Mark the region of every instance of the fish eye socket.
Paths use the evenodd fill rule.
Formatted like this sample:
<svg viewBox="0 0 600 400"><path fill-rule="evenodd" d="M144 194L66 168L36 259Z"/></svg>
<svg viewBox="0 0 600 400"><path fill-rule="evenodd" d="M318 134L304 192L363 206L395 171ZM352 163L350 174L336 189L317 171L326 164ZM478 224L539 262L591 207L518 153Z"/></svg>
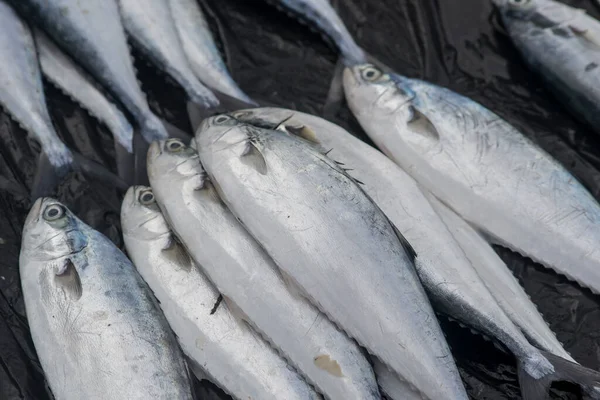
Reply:
<svg viewBox="0 0 600 400"><path fill-rule="evenodd" d="M364 80L372 82L380 78L383 74L380 70L374 67L368 67L364 69L363 69L361 73L361 75Z"/></svg>
<svg viewBox="0 0 600 400"><path fill-rule="evenodd" d="M180 141L178 140L171 140L166 144L167 150L171 151L172 152L177 152L183 149L185 145Z"/></svg>
<svg viewBox="0 0 600 400"><path fill-rule="evenodd" d="M43 217L46 221L53 221L57 220L61 218L65 215L66 211L64 207L62 205L54 204L49 206L44 210Z"/></svg>
<svg viewBox="0 0 600 400"><path fill-rule="evenodd" d="M139 198L140 203L144 205L148 205L154 203L155 199L155 198L151 190L147 190L140 193Z"/></svg>
<svg viewBox="0 0 600 400"><path fill-rule="evenodd" d="M214 123L220 125L225 123L229 121L230 121L231 118L228 116L224 115L220 115L214 119Z"/></svg>

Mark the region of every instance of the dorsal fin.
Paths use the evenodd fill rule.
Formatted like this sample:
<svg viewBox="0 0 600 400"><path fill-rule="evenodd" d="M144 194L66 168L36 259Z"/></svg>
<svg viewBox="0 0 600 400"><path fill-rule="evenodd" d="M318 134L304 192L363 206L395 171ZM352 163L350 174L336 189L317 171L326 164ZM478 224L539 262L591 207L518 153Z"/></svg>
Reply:
<svg viewBox="0 0 600 400"><path fill-rule="evenodd" d="M82 286L79 274L70 258L66 258L56 271L54 279L56 284L62 288L73 300L79 300L82 295Z"/></svg>

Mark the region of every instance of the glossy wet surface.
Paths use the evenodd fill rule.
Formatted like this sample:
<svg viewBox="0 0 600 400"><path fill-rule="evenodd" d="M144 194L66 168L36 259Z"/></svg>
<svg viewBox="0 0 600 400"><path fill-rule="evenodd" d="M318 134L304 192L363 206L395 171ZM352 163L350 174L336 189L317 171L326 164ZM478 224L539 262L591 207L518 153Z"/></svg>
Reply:
<svg viewBox="0 0 600 400"><path fill-rule="evenodd" d="M403 74L428 80L473 98L510 121L565 165L600 199L600 139L569 115L546 89L536 75L528 71L497 20L490 2L483 0L331 0L360 45L379 60ZM223 46L234 78L249 95L258 101L320 115L337 59L336 54L321 36L260 0L206 0L224 34ZM29 208L29 196L39 148L6 114L0 113L0 399L50 399L28 330L19 283L18 258L22 226ZM529 260L503 249L498 250L570 353L585 366L600 370L600 298ZM475 399L520 399L513 357L497 349L493 344L447 320L441 320L470 396ZM46 85L48 101L59 134L68 146L114 170L114 153L110 134L84 111L50 85ZM71 174L60 186L57 196L88 224L107 235L122 248L119 218L121 194L112 188L88 181L79 174ZM160 116L181 128L189 131L183 92L137 58L136 66L153 110ZM364 134L345 106L337 114L334 121L365 140ZM568 4L583 8L600 18L600 6L592 0L567 0ZM578 398L559 390L552 395L557 398ZM207 391L198 383L198 393L202 398Z"/></svg>

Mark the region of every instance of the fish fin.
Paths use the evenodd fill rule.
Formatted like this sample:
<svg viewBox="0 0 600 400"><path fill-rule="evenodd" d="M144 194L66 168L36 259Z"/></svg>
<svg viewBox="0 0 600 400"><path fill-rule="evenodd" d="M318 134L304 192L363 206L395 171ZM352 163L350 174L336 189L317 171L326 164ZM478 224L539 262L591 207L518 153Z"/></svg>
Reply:
<svg viewBox="0 0 600 400"><path fill-rule="evenodd" d="M134 160L134 184L139 185L149 186L149 183L147 171L147 156L149 147L149 143L143 138L141 134L137 133L133 137Z"/></svg>
<svg viewBox="0 0 600 400"><path fill-rule="evenodd" d="M409 112L410 114L406 124L411 128L412 131L416 132L424 137L435 141L439 141L440 137L439 133L435 126L429 119L429 118L412 105L409 105Z"/></svg>
<svg viewBox="0 0 600 400"><path fill-rule="evenodd" d="M264 157L260 151L252 141L248 140L246 144L246 147L241 155L241 159L244 164L254 169L258 172L263 175L267 175L267 166L266 161Z"/></svg>
<svg viewBox="0 0 600 400"><path fill-rule="evenodd" d="M408 256L411 260L414 264L414 262L417 257L417 253L409 242L399 230L395 225L393 222L389 221L391 225L402 245Z"/></svg>
<svg viewBox="0 0 600 400"><path fill-rule="evenodd" d="M177 138L182 140L186 142L189 141L192 136L186 132L180 129L174 125L167 121L163 119L161 119L161 121L165 128L170 138Z"/></svg>
<svg viewBox="0 0 600 400"><path fill-rule="evenodd" d="M242 327L247 328L247 324L250 320L244 312L233 300L223 294L223 299L235 321Z"/></svg>
<svg viewBox="0 0 600 400"><path fill-rule="evenodd" d="M322 113L325 118L330 120L334 119L336 115L341 108L344 101L343 76L345 65L341 57L337 61L332 79L330 83L329 91L324 105L322 109Z"/></svg>
<svg viewBox="0 0 600 400"><path fill-rule="evenodd" d="M135 158L133 152L128 151L123 145L116 141L115 140L114 144L116 163L118 174L121 179L126 183L130 185L134 184L135 164Z"/></svg>
<svg viewBox="0 0 600 400"><path fill-rule="evenodd" d="M289 292L294 296L298 298L306 299L310 297L304 292L304 290L295 282L297 281L286 272L278 268L277 270L282 280L286 286Z"/></svg>
<svg viewBox="0 0 600 400"><path fill-rule="evenodd" d="M72 170L72 166L67 166L59 168L55 167L50 161L48 156L43 151L39 157L31 191L31 196L32 200L51 195L63 178Z"/></svg>
<svg viewBox="0 0 600 400"><path fill-rule="evenodd" d="M79 153L73 152L74 165L87 177L93 180L99 181L112 187L116 187L120 190L125 191L129 188L129 184L102 165L86 158Z"/></svg>
<svg viewBox="0 0 600 400"><path fill-rule="evenodd" d="M148 114L142 122L139 131L146 141L150 143L157 140L161 140L165 139L169 137L167 131L159 118L153 114Z"/></svg>
<svg viewBox="0 0 600 400"><path fill-rule="evenodd" d="M74 300L79 300L82 295L82 286L79 274L70 258L66 258L63 262L57 269L55 272L54 281L59 286Z"/></svg>
<svg viewBox="0 0 600 400"><path fill-rule="evenodd" d="M568 27L572 33L573 33L577 36L582 38L595 45L596 46L600 47L600 38L596 36L593 32L587 29L580 29L574 26L570 25Z"/></svg>
<svg viewBox="0 0 600 400"><path fill-rule="evenodd" d="M191 258L189 254L177 237L173 234L171 234L166 245L162 250L162 253L170 259L174 261L177 265L186 271L191 271L193 263Z"/></svg>
<svg viewBox="0 0 600 400"><path fill-rule="evenodd" d="M518 368L518 376L524 400L544 400L548 398L551 384L556 381L565 381L580 385L584 390L593 393L599 393L589 390L600 386L600 373L573 362L569 361L545 351L539 350L542 355L551 365L551 371L543 376L536 379L533 375L539 372L539 362L529 366L519 363ZM534 372L530 372L533 366Z"/></svg>
<svg viewBox="0 0 600 400"><path fill-rule="evenodd" d="M196 133L197 130L200 126L205 118L209 117L211 115L206 110L200 107L196 104L188 100L187 104L187 108L188 118L192 128L192 132Z"/></svg>
<svg viewBox="0 0 600 400"><path fill-rule="evenodd" d="M220 293L215 302L215 303L211 309L210 314L210 315L214 315L216 313L220 306L223 300L223 295L221 294Z"/></svg>
<svg viewBox="0 0 600 400"><path fill-rule="evenodd" d="M317 137L316 133L309 127L305 125L300 125L296 126L290 125L285 126L286 131L292 134L302 138L312 143L317 144L321 144Z"/></svg>

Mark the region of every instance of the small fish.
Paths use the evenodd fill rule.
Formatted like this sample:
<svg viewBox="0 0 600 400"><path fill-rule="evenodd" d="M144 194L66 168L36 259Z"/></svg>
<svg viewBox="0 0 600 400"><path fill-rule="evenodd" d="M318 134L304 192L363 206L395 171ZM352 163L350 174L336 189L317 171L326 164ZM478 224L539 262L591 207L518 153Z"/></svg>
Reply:
<svg viewBox="0 0 600 400"><path fill-rule="evenodd" d="M598 134L600 131L600 22L582 10L554 0L493 0L499 10L506 29L528 65L540 75L557 95L557 98L580 118L588 123Z"/></svg>
<svg viewBox="0 0 600 400"><path fill-rule="evenodd" d="M270 3L281 9L290 11L295 15L313 24L334 43L340 52L346 65L351 65L360 64L366 62L366 56L364 52L357 44L352 36L348 31L346 27L329 2L329 0L264 0Z"/></svg>
<svg viewBox="0 0 600 400"><path fill-rule="evenodd" d="M295 135L256 127L242 123L227 114L206 119L196 137L202 163L224 202L273 259L289 282L350 335L404 379L430 399L446 398L463 399L467 397L453 359L433 311L417 276L413 262L414 252L381 211L350 176L309 142Z"/></svg>
<svg viewBox="0 0 600 400"><path fill-rule="evenodd" d="M233 310L238 310L239 318L255 327L261 334L328 399L380 399L375 377L369 362L356 343L339 330L332 322L305 299L290 292L274 263L222 202L200 164L197 152L176 139L170 139L152 144L148 156L148 170L153 192L169 224L209 279L215 284Z"/></svg>
<svg viewBox="0 0 600 400"><path fill-rule="evenodd" d="M71 153L59 138L53 126L46 104L39 64L37 58L35 42L29 27L4 0L0 0L0 105L30 134L42 145L42 151L52 167L56 170L57 175L62 176L69 170L73 162L73 157Z"/></svg>
<svg viewBox="0 0 600 400"><path fill-rule="evenodd" d="M54 0L9 0L14 7L39 25L61 48L82 66L126 108L135 120L143 137L149 142L169 137L161 122L150 110L144 94L141 90L137 80L120 15L117 0Z"/></svg>
<svg viewBox="0 0 600 400"><path fill-rule="evenodd" d="M170 229L157 204L152 189L137 185L128 191L122 204L121 217L125 244L139 272L154 291L167 318L199 379L207 378L237 399L285 400L317 400L321 397L255 332L248 326L240 322L221 301L220 294L202 273Z"/></svg>
<svg viewBox="0 0 600 400"><path fill-rule="evenodd" d="M599 257L594 258L596 237L600 238L600 208L590 194L563 167L499 117L475 102L440 87L421 81L385 73L370 64L346 69L344 76L344 85L348 102L353 113L374 142L424 188L449 206L468 222L487 234L495 242L520 252L592 287L600 288ZM529 358L531 369L519 374L524 395L544 399L551 381L564 379L591 386L596 373L548 353L544 353L536 373L534 358Z"/></svg>
<svg viewBox="0 0 600 400"><path fill-rule="evenodd" d="M132 144L133 134L133 129L127 119L117 106L110 102L85 71L80 68L70 57L65 54L40 29L34 29L33 31L41 68L43 73L47 79L82 106L93 116L106 125L113 135L115 142L115 149L119 159L122 159L133 152ZM118 159L117 164L121 177L125 174L124 167Z"/></svg>
<svg viewBox="0 0 600 400"><path fill-rule="evenodd" d="M110 240L81 221L62 204L50 198L40 198L35 202L25 222L19 263L22 288L32 339L52 392L57 400L104 399L118 400L145 399L194 399L185 361L174 336L149 289L130 262Z"/></svg>
<svg viewBox="0 0 600 400"><path fill-rule="evenodd" d="M192 69L196 75L204 84L217 91L249 104L256 104L238 86L231 77L222 59L211 32L207 21L199 5L197 0L168 0L183 49Z"/></svg>
<svg viewBox="0 0 600 400"><path fill-rule="evenodd" d="M154 0L150 2L141 0L118 0L124 27L134 43L155 65L175 80L186 92L190 100L206 108L217 106L219 102L212 92L201 83L195 75L190 66L182 47L169 4L169 0Z"/></svg>

